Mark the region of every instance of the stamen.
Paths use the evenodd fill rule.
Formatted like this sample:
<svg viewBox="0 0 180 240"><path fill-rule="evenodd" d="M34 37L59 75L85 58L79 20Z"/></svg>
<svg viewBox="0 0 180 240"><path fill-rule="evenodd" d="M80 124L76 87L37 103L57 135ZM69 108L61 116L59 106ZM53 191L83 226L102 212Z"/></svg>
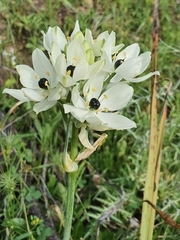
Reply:
<svg viewBox="0 0 180 240"><path fill-rule="evenodd" d="M115 60L117 58L118 52L117 50L112 56L112 60Z"/></svg>
<svg viewBox="0 0 180 240"><path fill-rule="evenodd" d="M96 109L96 114L97 114L103 110L100 108L97 110Z"/></svg>
<svg viewBox="0 0 180 240"><path fill-rule="evenodd" d="M126 56L126 52L123 52L124 59Z"/></svg>
<svg viewBox="0 0 180 240"><path fill-rule="evenodd" d="M35 79L39 80L39 77L36 73L34 76Z"/></svg>
<svg viewBox="0 0 180 240"><path fill-rule="evenodd" d="M117 55L113 55L112 58L112 60L115 60L117 57Z"/></svg>
<svg viewBox="0 0 180 240"><path fill-rule="evenodd" d="M92 88L92 91L95 92L98 90L96 88Z"/></svg>
<svg viewBox="0 0 180 240"><path fill-rule="evenodd" d="M46 72L46 75L49 76L50 76L50 74L47 70Z"/></svg>
<svg viewBox="0 0 180 240"><path fill-rule="evenodd" d="M84 95L85 97L89 95L89 92L86 92Z"/></svg>

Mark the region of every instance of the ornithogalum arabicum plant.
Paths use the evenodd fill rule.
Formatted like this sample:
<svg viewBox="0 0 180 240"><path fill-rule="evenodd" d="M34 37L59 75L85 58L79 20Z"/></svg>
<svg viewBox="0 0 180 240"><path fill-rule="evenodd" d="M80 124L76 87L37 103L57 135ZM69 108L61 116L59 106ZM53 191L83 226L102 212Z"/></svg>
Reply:
<svg viewBox="0 0 180 240"><path fill-rule="evenodd" d="M121 110L127 106L133 95L133 88L128 84L131 82L138 82L143 81L156 74L159 75L158 71L150 73L146 75L140 76L147 68L151 59L151 53L147 52L140 54L139 44L135 43L123 49L123 44L116 45L116 37L114 32L109 33L106 31L102 33L94 40L90 29L86 29L85 34L81 32L78 21L76 21L74 29L70 36L66 37L59 27L49 28L46 34L43 32L43 47L48 51L49 58L39 49L35 49L32 54L33 69L26 65L18 65L16 68L20 76L20 81L23 86L21 89L4 89L3 93L7 93L19 100L23 102L33 101L36 102L33 109L37 114L54 106L59 101L62 107L62 113L67 122L64 124L67 137L64 148L63 161L64 170L68 172L69 176L67 195L67 202L65 223L64 240L70 240L72 220L76 175L79 161L86 158L95 151L97 147L107 135L104 132L95 143L91 144L88 139L88 130L91 129L98 131L130 129L136 127L135 122L126 117L121 115ZM71 132L71 148L70 153L67 152L68 141L70 125L72 125ZM78 154L77 149L78 139L85 148L84 152Z"/></svg>

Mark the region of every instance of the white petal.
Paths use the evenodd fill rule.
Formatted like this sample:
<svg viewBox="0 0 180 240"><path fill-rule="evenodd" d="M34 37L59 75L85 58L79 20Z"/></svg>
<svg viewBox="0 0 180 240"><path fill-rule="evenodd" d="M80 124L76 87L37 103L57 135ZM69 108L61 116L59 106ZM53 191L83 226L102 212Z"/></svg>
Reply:
<svg viewBox="0 0 180 240"><path fill-rule="evenodd" d="M110 129L112 128L110 128L106 125L104 125L102 121L99 119L98 119L96 115L98 114L94 114L94 115L88 118L86 118L86 120L88 123L88 127L91 129L98 131L105 131Z"/></svg>
<svg viewBox="0 0 180 240"><path fill-rule="evenodd" d="M86 98L89 102L92 98L98 98L102 90L103 84L104 81L106 76L107 76L106 73L100 73L100 74L89 79L84 86L83 91L84 96L86 96Z"/></svg>
<svg viewBox="0 0 180 240"><path fill-rule="evenodd" d="M78 136L81 143L85 148L93 150L95 149L89 141L88 136L88 132L85 128L87 127L84 126L80 128L82 129L81 130Z"/></svg>
<svg viewBox="0 0 180 240"><path fill-rule="evenodd" d="M68 87L67 88L72 86L76 84L76 81L70 76L66 76L68 77L63 77L61 81L61 82L64 87Z"/></svg>
<svg viewBox="0 0 180 240"><path fill-rule="evenodd" d="M102 122L104 126L110 129L115 129L119 130L128 129L135 127L137 127L136 126L135 122L123 116L116 113L105 113L101 112L97 114L97 118Z"/></svg>
<svg viewBox="0 0 180 240"><path fill-rule="evenodd" d="M73 32L71 34L71 41L73 39L76 34L76 33L80 31L79 22L77 19L75 25Z"/></svg>
<svg viewBox="0 0 180 240"><path fill-rule="evenodd" d="M154 75L160 75L159 71L154 71L156 72L151 72L148 74L144 76L136 78L123 78L129 82L135 82L136 83L141 82L149 78Z"/></svg>
<svg viewBox="0 0 180 240"><path fill-rule="evenodd" d="M101 54L101 50L105 41L106 40L103 39L95 41L92 47L94 52L95 56L100 56Z"/></svg>
<svg viewBox="0 0 180 240"><path fill-rule="evenodd" d="M79 62L83 59L85 59L85 52L83 47L82 42L81 42L77 39L75 38L73 41L72 40L68 46L67 51L67 61L71 64L76 66L78 62Z"/></svg>
<svg viewBox="0 0 180 240"><path fill-rule="evenodd" d="M50 54L52 63L54 66L57 58L61 53L61 52L57 44L53 42L51 46L51 56Z"/></svg>
<svg viewBox="0 0 180 240"><path fill-rule="evenodd" d="M71 99L74 106L78 108L86 109L86 104L82 97L80 95L79 88L78 90L78 85L77 85L73 88L72 93L72 95Z"/></svg>
<svg viewBox="0 0 180 240"><path fill-rule="evenodd" d="M20 81L23 86L31 89L39 89L38 82L40 78L38 75L33 69L26 65L18 65L17 64L16 69L18 72L20 76Z"/></svg>
<svg viewBox="0 0 180 240"><path fill-rule="evenodd" d="M53 28L53 36L52 40L51 45L53 41L54 42L59 46L60 50L64 51L62 50L64 50L64 46L66 45L67 41L65 34L63 33L61 29L57 26Z"/></svg>
<svg viewBox="0 0 180 240"><path fill-rule="evenodd" d="M133 88L126 84L120 83L112 85L108 90L103 93L99 99L100 103L101 103L100 108L105 109L111 111L115 111L124 108L128 103L131 99L133 94Z"/></svg>
<svg viewBox="0 0 180 240"><path fill-rule="evenodd" d="M115 32L112 31L106 40L103 46L103 48L109 56L110 55L112 54L112 49L115 45Z"/></svg>
<svg viewBox="0 0 180 240"><path fill-rule="evenodd" d="M57 85L56 77L55 79L53 68L50 62L44 53L39 49L35 49L33 52L32 56L32 60L35 71L37 72L41 79L42 78L46 78L49 82L50 87L52 88Z"/></svg>
<svg viewBox="0 0 180 240"><path fill-rule="evenodd" d="M137 43L133 43L135 44L132 44L127 47L123 50L117 55L117 59L122 59L126 58L127 59L131 58L136 57L139 55L140 49L139 45Z"/></svg>
<svg viewBox="0 0 180 240"><path fill-rule="evenodd" d="M117 52L123 47L124 47L124 44L120 44L112 48L112 54L116 53Z"/></svg>
<svg viewBox="0 0 180 240"><path fill-rule="evenodd" d="M114 62L113 64L111 55L107 54L106 51L102 51L102 59L104 59L105 63L103 70L108 73L110 73L114 72Z"/></svg>
<svg viewBox="0 0 180 240"><path fill-rule="evenodd" d="M139 58L143 59L140 61L142 61L142 65L140 71L138 75L144 72L147 68L150 62L151 58L151 52L146 52L144 53L140 55L139 54Z"/></svg>
<svg viewBox="0 0 180 240"><path fill-rule="evenodd" d="M97 40L106 39L107 39L109 35L108 31L103 31L105 32L100 33L97 38Z"/></svg>
<svg viewBox="0 0 180 240"><path fill-rule="evenodd" d="M103 68L105 64L105 60L100 60L98 61L97 61L89 66L89 68L86 74L86 77L87 79L90 78L95 75L99 73Z"/></svg>
<svg viewBox="0 0 180 240"><path fill-rule="evenodd" d="M81 109L68 104L64 104L63 107L64 107L65 113L69 113L70 112L73 116L75 118L81 122L84 122L86 117L89 113L90 112L86 109Z"/></svg>
<svg viewBox="0 0 180 240"><path fill-rule="evenodd" d="M86 29L85 32L85 39L89 44L91 47L93 46L94 42L92 35L92 31L90 29Z"/></svg>
<svg viewBox="0 0 180 240"><path fill-rule="evenodd" d="M73 73L73 78L76 82L77 81L84 79L88 71L88 62L87 64L86 60L82 59L83 60L79 62L75 68L75 69Z"/></svg>
<svg viewBox="0 0 180 240"><path fill-rule="evenodd" d="M40 102L35 104L33 108L33 109L36 113L37 114L40 112L45 111L49 109L55 105L57 101L49 101L46 99L44 99L44 100Z"/></svg>
<svg viewBox="0 0 180 240"><path fill-rule="evenodd" d="M46 50L50 52L51 42L52 42L51 37L52 37L51 30L52 32L52 27L49 27L47 32L46 35L44 31L41 31L43 35L43 45Z"/></svg>
<svg viewBox="0 0 180 240"><path fill-rule="evenodd" d="M9 89L5 88L2 93L6 93L9 94L15 98L23 102L26 102L31 101L26 97L25 97L23 92L20 90L13 89Z"/></svg>
<svg viewBox="0 0 180 240"><path fill-rule="evenodd" d="M51 27L49 27L47 33L45 34L42 30L43 36L43 44L46 50L50 52L51 50L51 46L54 41L58 46L61 49L59 50L64 50L64 47L67 42L67 40L64 34L61 29L57 26L53 28Z"/></svg>
<svg viewBox="0 0 180 240"><path fill-rule="evenodd" d="M122 78L119 74L115 74L110 81L110 83L117 83L121 81L122 79Z"/></svg>
<svg viewBox="0 0 180 240"><path fill-rule="evenodd" d="M61 75L65 76L66 74L67 63L65 57L65 55L64 54L60 54L57 58L55 63L55 67L56 71L59 75Z"/></svg>
<svg viewBox="0 0 180 240"><path fill-rule="evenodd" d="M78 170L78 166L76 162L71 159L68 153L66 153L66 157L63 162L64 166L66 172L73 172Z"/></svg>
<svg viewBox="0 0 180 240"><path fill-rule="evenodd" d="M48 92L48 101L55 101L60 99L61 97L61 91L62 91L61 87L56 87L58 88L50 89Z"/></svg>
<svg viewBox="0 0 180 240"><path fill-rule="evenodd" d="M32 101L41 101L47 97L47 91L42 89L38 89L36 90L25 88L23 88L21 89L25 96Z"/></svg>

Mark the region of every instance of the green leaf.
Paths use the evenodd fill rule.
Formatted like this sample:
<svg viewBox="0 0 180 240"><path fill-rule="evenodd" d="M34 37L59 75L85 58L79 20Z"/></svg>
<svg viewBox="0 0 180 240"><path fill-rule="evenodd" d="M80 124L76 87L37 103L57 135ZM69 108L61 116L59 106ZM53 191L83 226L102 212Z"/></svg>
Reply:
<svg viewBox="0 0 180 240"><path fill-rule="evenodd" d="M32 199L36 199L36 200L40 198L41 197L41 193L38 189L37 191L34 186L31 186L28 193L27 193L26 197L25 197L27 201L32 201Z"/></svg>
<svg viewBox="0 0 180 240"><path fill-rule="evenodd" d="M25 239L25 238L30 236L32 234L30 233L26 233L22 234L14 239L14 240L18 240Z"/></svg>
<svg viewBox="0 0 180 240"><path fill-rule="evenodd" d="M9 79L7 79L5 83L5 87L8 88L12 87L12 85L16 83L16 80L13 78Z"/></svg>

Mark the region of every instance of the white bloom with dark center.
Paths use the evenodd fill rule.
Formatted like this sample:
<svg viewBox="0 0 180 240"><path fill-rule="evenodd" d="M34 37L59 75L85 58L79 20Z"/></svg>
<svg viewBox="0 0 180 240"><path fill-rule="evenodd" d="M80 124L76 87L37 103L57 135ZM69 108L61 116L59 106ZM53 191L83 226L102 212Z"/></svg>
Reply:
<svg viewBox="0 0 180 240"><path fill-rule="evenodd" d="M111 82L118 82L122 79L125 79L126 81L133 82L140 82L145 80L156 74L159 75L159 71L152 72L146 75L141 77L136 77L139 75L143 73L147 68L151 60L151 52L146 52L139 55L140 51L139 45L136 43L133 44L125 48L124 50L117 54L113 55L113 56L104 51L103 52L102 58L106 60L106 65L105 63L104 71L111 73L115 72L117 74L112 78Z"/></svg>
<svg viewBox="0 0 180 240"><path fill-rule="evenodd" d="M54 69L49 61L45 55L40 49L33 50L32 59L34 69L26 65L17 65L16 68L20 76L20 82L24 87L19 90L13 89L4 89L3 93L7 93L11 95L19 100L23 102L32 101L39 102L34 105L33 110L37 113L44 111L54 106L61 96L65 94L65 91L61 84L58 82L57 75Z"/></svg>
<svg viewBox="0 0 180 240"><path fill-rule="evenodd" d="M133 94L133 88L128 85L124 83L119 83L115 84L108 89L104 92L102 92L104 77L103 73L95 78L89 79L87 83L86 83L84 87L83 92L84 97L81 97L79 92L78 85L73 88L72 93L72 101L73 105L68 104L64 104L65 113L71 113L75 118L81 122L87 122L89 127L95 130L100 131L115 129L119 130L128 129L136 127L136 123L127 118L117 113L117 111L125 107L131 99Z"/></svg>
<svg viewBox="0 0 180 240"><path fill-rule="evenodd" d="M91 76L92 77L102 70L104 66L105 61L103 60L96 61L96 62L90 65L88 63L86 60L86 52L81 41L78 39L74 38L69 44L67 47L66 54L57 54L58 52L56 45L52 45L52 61L56 70L57 74L58 74L60 83L65 87L69 87L75 85L78 81L87 79Z"/></svg>

